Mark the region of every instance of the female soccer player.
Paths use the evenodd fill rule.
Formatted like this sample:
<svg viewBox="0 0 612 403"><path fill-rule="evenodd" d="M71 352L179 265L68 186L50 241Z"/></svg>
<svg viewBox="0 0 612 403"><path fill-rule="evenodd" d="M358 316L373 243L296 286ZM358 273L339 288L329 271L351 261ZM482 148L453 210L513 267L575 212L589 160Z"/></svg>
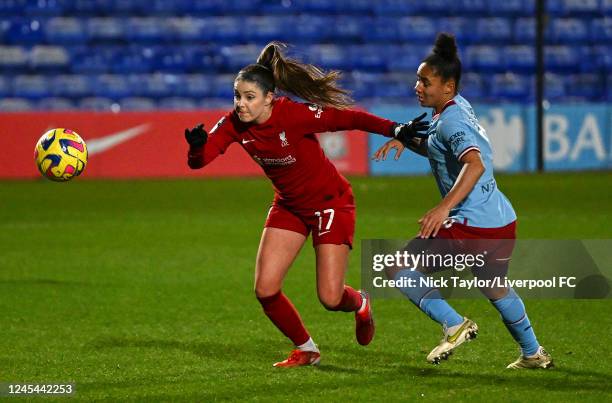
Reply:
<svg viewBox="0 0 612 403"><path fill-rule="evenodd" d="M419 239L436 239L430 242L433 248L449 248L456 253L479 241L480 249L491 251L483 268L476 275L490 279L505 278L515 239L516 215L510 202L498 188L493 175L492 150L484 129L480 126L471 106L458 92L461 75L461 65L454 36L442 33L438 35L433 51L418 67L415 91L421 106L433 108L433 117L427 141L415 138L408 141L392 139L375 152L374 159L385 159L390 149L396 149L396 160L406 147L428 158L443 199L437 206L430 210L418 221L420 225L419 238L408 245L408 249L424 244ZM521 299L511 287L480 288L500 314L504 323L521 348L521 356L507 368L550 368L553 364L551 357L538 343ZM436 288L419 286L399 288L411 301L431 318L443 326L444 338L428 355L427 361L437 364L462 343L476 336L478 329L476 323L458 314L442 297ZM415 270L395 268L388 274L396 279L414 279L416 285L431 268L422 267Z"/></svg>
<svg viewBox="0 0 612 403"><path fill-rule="evenodd" d="M274 364L277 368L319 364L320 353L294 306L281 290L283 281L292 263L311 232L316 258L317 293L320 301L327 310L355 312L357 342L368 345L374 336L374 325L369 299L365 292L359 292L344 283L349 251L352 246L355 218L355 206L351 186L326 157L314 133L356 129L404 139L425 134L427 122L399 124L364 112L348 109L352 101L346 91L336 86L337 72L324 73L318 67L287 58L281 52L281 44L271 42L262 51L256 63L242 68L234 82L234 110L225 115L207 134L201 124L184 133L189 144L188 165L193 169L202 168L224 152L231 143L237 142L261 167L274 186L275 196L267 217L256 260L255 275L255 293L267 316L297 347L286 360ZM312 103L297 103L285 97L274 97L277 88Z"/></svg>

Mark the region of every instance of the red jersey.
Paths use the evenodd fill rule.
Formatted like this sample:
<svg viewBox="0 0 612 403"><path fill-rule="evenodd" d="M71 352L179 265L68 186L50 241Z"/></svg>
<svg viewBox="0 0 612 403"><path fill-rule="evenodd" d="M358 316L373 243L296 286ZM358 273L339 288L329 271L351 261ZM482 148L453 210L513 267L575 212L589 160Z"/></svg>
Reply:
<svg viewBox="0 0 612 403"><path fill-rule="evenodd" d="M225 152L229 145L236 141L262 168L266 175L272 182L276 193L274 201L292 209L310 209L319 207L324 202L330 203L350 187L349 183L338 171L325 155L314 133L330 132L355 129L390 136L393 122L362 111L339 109L295 102L285 97L274 99L271 117L262 124L242 123L234 111L227 114L210 131L207 143L200 149L191 148L188 157L188 163L191 168L201 168Z"/></svg>

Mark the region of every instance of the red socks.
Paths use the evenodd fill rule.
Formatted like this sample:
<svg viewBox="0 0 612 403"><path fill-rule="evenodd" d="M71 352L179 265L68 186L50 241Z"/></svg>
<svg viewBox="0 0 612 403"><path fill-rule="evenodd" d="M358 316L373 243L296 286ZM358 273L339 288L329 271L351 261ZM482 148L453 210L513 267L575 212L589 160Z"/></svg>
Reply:
<svg viewBox="0 0 612 403"><path fill-rule="evenodd" d="M280 291L276 294L271 296L258 299L263 308L264 312L280 331L287 337L297 346L301 345L307 342L310 337L296 309L289 299Z"/></svg>
<svg viewBox="0 0 612 403"><path fill-rule="evenodd" d="M328 310L335 311L340 311L349 312L358 311L362 304L362 297L360 293L354 289L349 286L345 285L344 290L341 301L337 306L332 308L328 308Z"/></svg>

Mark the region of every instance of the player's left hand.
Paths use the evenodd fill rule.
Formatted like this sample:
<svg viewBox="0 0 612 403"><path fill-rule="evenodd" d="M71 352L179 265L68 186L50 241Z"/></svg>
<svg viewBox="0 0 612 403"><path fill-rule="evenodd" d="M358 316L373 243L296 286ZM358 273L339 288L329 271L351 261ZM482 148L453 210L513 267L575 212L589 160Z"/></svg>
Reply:
<svg viewBox="0 0 612 403"><path fill-rule="evenodd" d="M392 136L403 144L407 147L411 139L416 138L427 138L428 136L427 132L430 126L430 122L421 120L426 117L428 113L424 113L407 123L399 124L395 124L392 129Z"/></svg>
<svg viewBox="0 0 612 403"><path fill-rule="evenodd" d="M373 160L379 161L382 159L383 161L386 160L388 154L392 149L396 150L395 156L395 160L398 160L405 149L406 148L399 140L395 139L391 139L376 151L372 157Z"/></svg>
<svg viewBox="0 0 612 403"><path fill-rule="evenodd" d="M450 210L442 205L439 205L427 212L418 222L420 224L419 237L425 239L437 236L439 230L444 222L449 216Z"/></svg>

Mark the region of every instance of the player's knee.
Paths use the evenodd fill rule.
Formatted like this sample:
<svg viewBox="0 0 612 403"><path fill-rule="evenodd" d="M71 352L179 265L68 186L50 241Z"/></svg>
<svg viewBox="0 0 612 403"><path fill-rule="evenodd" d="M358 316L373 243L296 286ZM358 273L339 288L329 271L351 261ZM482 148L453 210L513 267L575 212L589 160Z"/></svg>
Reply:
<svg viewBox="0 0 612 403"><path fill-rule="evenodd" d="M276 286L277 285L261 284L256 284L254 288L254 290L255 294L258 299L264 298L272 296L276 294L280 291L280 287Z"/></svg>
<svg viewBox="0 0 612 403"><path fill-rule="evenodd" d="M319 292L319 300L326 310L332 311L336 311L341 302L342 298L342 293L328 292Z"/></svg>

